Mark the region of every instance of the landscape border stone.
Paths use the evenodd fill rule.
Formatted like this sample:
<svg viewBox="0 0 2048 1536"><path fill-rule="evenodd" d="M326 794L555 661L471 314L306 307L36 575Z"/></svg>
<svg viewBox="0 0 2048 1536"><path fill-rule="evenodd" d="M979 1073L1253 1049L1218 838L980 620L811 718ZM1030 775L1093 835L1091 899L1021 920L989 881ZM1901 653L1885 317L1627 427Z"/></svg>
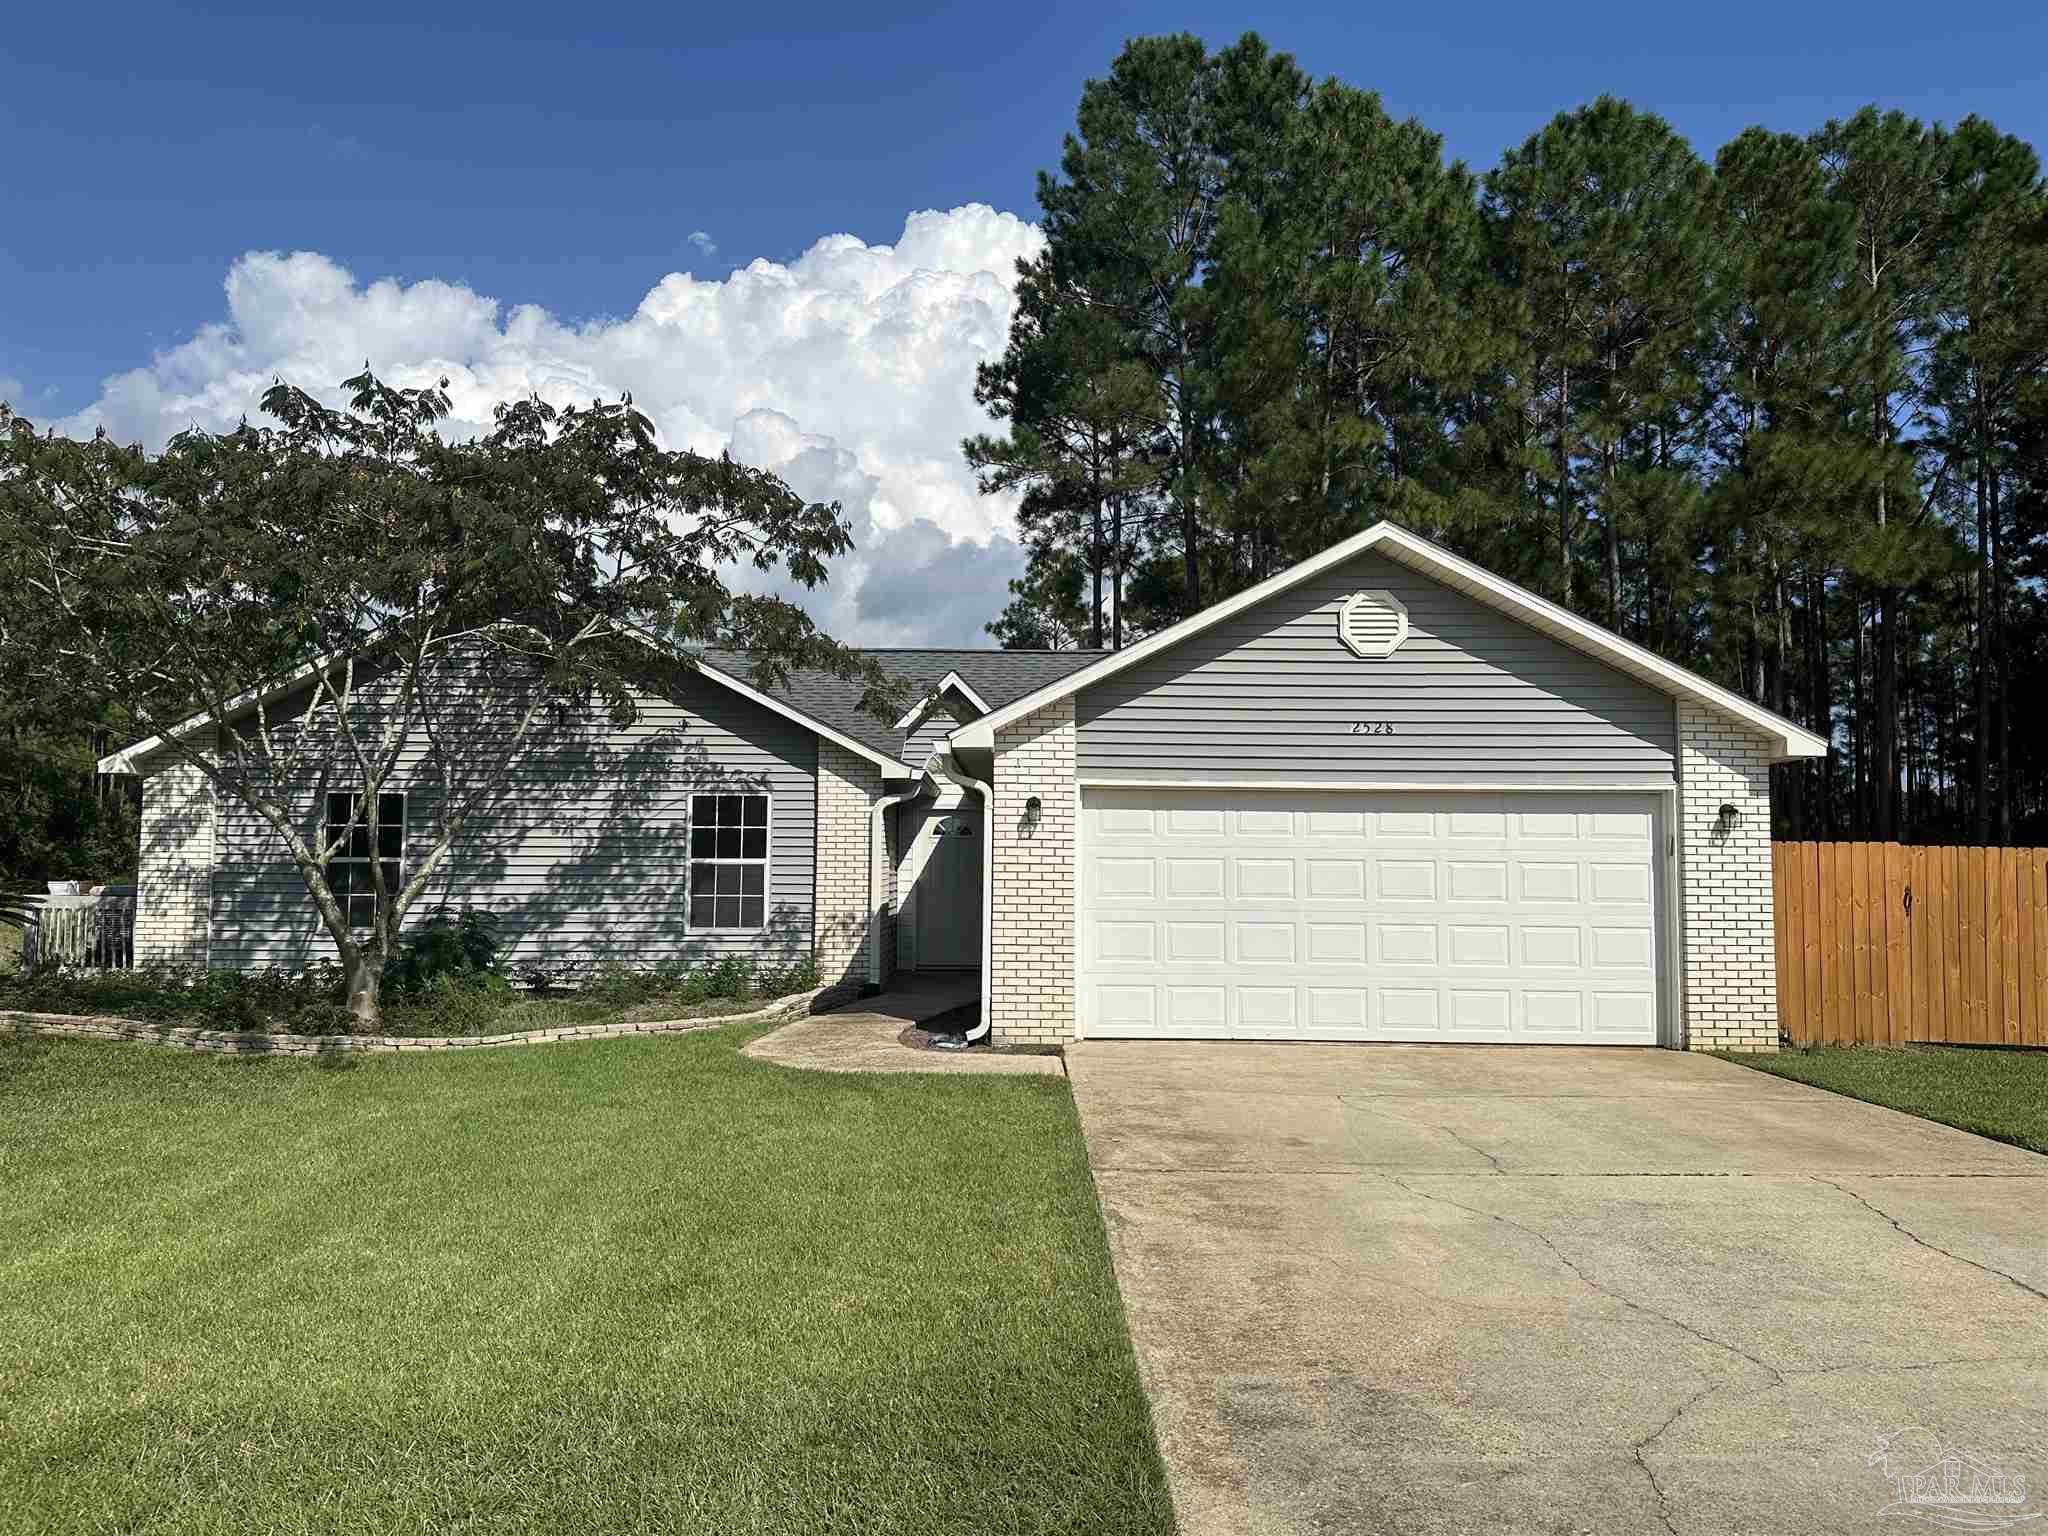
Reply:
<svg viewBox="0 0 2048 1536"><path fill-rule="evenodd" d="M279 1033L216 1031L113 1016L57 1014L0 1010L0 1026L41 1036L166 1045L187 1050L228 1054L300 1057L362 1053L408 1053L439 1050L469 1050L697 1031L733 1024L808 1013L831 988L820 988L779 999L757 1010L698 1018L582 1025L484 1036L420 1037L330 1035L304 1036Z"/></svg>

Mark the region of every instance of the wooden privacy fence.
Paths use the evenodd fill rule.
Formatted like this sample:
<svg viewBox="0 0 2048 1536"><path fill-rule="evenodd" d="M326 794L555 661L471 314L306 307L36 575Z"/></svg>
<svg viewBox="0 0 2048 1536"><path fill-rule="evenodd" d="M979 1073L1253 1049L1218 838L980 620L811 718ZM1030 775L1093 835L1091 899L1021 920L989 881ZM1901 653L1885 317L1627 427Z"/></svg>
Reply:
<svg viewBox="0 0 2048 1536"><path fill-rule="evenodd" d="M2048 848L1909 847L1894 843L1779 842L1772 847L1780 1030L1795 1044L1901 1044L1912 1042L2048 1046Z"/></svg>

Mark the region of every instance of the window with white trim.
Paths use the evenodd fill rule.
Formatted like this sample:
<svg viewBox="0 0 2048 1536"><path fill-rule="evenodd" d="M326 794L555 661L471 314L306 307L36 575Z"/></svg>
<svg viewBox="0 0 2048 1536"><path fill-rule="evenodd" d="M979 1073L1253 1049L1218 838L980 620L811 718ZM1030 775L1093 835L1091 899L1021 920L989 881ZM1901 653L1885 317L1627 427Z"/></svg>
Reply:
<svg viewBox="0 0 2048 1536"><path fill-rule="evenodd" d="M769 848L769 796L765 794L699 794L691 796L688 928L694 931L755 931L765 927Z"/></svg>
<svg viewBox="0 0 2048 1536"><path fill-rule="evenodd" d="M385 792L377 797L374 817L364 815L365 797L358 793L340 792L327 794L323 846L338 848L330 857L327 874L330 889L343 908L351 928L370 928L375 914L375 877L370 866L381 862L387 896L395 896L402 884L405 840L405 795Z"/></svg>

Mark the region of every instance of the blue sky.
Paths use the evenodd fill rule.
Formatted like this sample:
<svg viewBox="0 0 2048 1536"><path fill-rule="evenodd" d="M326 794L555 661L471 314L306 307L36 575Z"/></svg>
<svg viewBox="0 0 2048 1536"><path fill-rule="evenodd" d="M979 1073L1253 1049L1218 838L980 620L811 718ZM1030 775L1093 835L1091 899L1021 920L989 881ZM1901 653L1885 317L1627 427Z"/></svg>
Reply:
<svg viewBox="0 0 2048 1536"><path fill-rule="evenodd" d="M1357 6L1319 10L1041 3L1010 7L571 5L389 6L362 0L324 21L242 7L102 4L18 11L0 41L0 394L34 419L154 441L185 424L229 425L275 371L318 385L372 356L382 371L456 372L459 416L509 392L635 393L669 437L773 467L806 494L839 498L889 569L840 577L827 620L871 643L974 639L1017 561L1002 508L978 501L957 457L958 438L982 424L971 399L973 363L1001 346L1012 263L1031 250L1034 174L1055 164L1080 88L1131 35L1190 29L1219 46L1254 28L1310 71L1370 88L1445 136L1449 152L1482 169L1556 113L1607 90L1668 116L1705 155L1750 122L1803 131L1870 101L1949 121L1974 110L2039 145L2048 144L2048 24L2037 5L1814 4ZM934 615L930 592L957 592L954 610Z"/></svg>
<svg viewBox="0 0 2048 1536"><path fill-rule="evenodd" d="M1050 4L994 7L497 5L445 20L432 7L353 4L325 22L230 5L27 7L11 19L0 76L8 234L0 243L0 365L46 414L85 405L101 378L219 316L222 274L245 249L319 249L360 275L439 276L576 319L629 311L659 268L714 272L757 255L786 260L828 231L891 239L908 210L980 201L1028 215L1035 171L1054 162L1080 86L1130 34L1190 28L1220 43L1252 27L1311 69L1369 87L1446 135L1450 151L1481 167L1556 111L1608 89L1668 115L1706 153L1750 121L1801 129L1870 99L1949 120L1973 109L2039 144L2048 139L2048 23L2037 6L1780 4L1347 7L1312 10ZM716 241L716 257L689 244L692 230Z"/></svg>

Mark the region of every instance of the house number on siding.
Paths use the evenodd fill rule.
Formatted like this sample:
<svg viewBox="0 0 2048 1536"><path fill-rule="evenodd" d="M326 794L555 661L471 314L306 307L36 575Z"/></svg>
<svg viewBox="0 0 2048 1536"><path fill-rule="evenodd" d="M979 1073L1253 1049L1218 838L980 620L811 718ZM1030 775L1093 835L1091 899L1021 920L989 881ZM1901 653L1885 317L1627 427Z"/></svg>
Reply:
<svg viewBox="0 0 2048 1536"><path fill-rule="evenodd" d="M1386 720L1355 721L1350 728L1351 735L1390 736L1394 734L1394 722Z"/></svg>

